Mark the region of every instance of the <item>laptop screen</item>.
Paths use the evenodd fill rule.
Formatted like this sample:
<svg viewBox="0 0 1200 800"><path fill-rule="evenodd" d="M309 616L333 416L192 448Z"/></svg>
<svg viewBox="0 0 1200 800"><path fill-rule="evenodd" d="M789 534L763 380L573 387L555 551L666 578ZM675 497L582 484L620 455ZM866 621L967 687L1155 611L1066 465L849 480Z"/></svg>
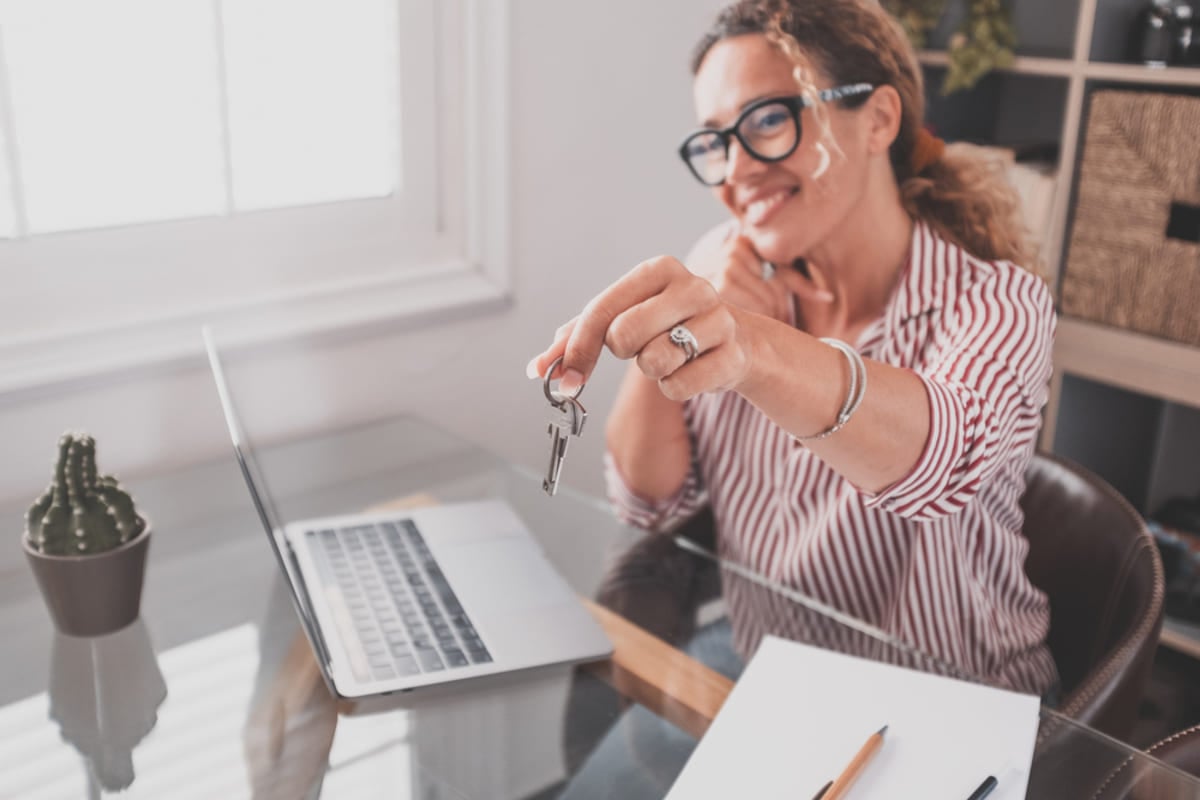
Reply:
<svg viewBox="0 0 1200 800"><path fill-rule="evenodd" d="M232 441L236 459L273 553L283 573L304 631L323 665L329 665L328 651L315 623L315 619L303 580L291 556L279 522L280 517L266 488L251 445L240 424L212 332L206 325L202 331L209 363L215 382L226 424ZM328 681L328 671L323 669L326 676Z"/></svg>

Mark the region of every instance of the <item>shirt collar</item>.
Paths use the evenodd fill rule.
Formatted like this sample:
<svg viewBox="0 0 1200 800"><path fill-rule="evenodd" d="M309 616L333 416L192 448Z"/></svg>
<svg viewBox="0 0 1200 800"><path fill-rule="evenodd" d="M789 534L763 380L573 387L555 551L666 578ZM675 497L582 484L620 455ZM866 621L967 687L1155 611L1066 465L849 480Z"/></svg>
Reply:
<svg viewBox="0 0 1200 800"><path fill-rule="evenodd" d="M961 249L937 235L927 223L918 219L914 225L907 264L889 304L887 316L894 325L902 324L925 314L942 309L956 290L955 286L960 275L963 256Z"/></svg>

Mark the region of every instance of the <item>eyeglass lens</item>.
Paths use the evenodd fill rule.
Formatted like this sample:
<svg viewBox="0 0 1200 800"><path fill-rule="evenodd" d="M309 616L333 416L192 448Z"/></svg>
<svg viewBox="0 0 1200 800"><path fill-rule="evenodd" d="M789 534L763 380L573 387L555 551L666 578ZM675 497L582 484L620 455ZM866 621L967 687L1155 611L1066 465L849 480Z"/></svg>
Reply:
<svg viewBox="0 0 1200 800"><path fill-rule="evenodd" d="M801 135L797 117L789 107L782 103L768 103L752 110L739 121L735 130L740 142L750 155L761 160L776 160L787 156L796 146ZM704 184L715 185L721 183L726 177L728 149L724 138L716 131L703 131L693 136L686 145L687 161L697 176Z"/></svg>

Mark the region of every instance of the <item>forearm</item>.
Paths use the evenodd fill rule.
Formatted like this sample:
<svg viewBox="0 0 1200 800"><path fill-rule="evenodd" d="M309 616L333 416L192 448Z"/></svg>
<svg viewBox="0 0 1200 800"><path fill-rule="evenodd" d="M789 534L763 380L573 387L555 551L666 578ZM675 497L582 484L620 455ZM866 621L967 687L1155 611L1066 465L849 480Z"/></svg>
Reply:
<svg viewBox="0 0 1200 800"><path fill-rule="evenodd" d="M655 501L670 498L683 486L691 465L691 448L683 413L683 404L669 399L662 394L656 382L642 374L635 365L631 365L622 383L606 429L607 447L617 468L631 490L647 500Z"/></svg>
<svg viewBox="0 0 1200 800"><path fill-rule="evenodd" d="M785 430L798 437L814 435L833 424L849 389L849 365L843 353L810 335L760 315L741 313L738 319L750 344L750 370L736 390ZM921 458L930 429L929 399L922 381L913 372L866 359L867 387L861 404L845 427L825 439L804 441L807 447L859 489L878 493L906 476Z"/></svg>

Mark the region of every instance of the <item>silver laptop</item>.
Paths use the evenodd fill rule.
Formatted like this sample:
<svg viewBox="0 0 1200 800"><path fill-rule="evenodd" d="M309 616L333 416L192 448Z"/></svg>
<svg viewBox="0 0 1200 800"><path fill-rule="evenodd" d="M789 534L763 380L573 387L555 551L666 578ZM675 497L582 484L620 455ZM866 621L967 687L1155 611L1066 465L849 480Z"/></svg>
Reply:
<svg viewBox="0 0 1200 800"><path fill-rule="evenodd" d="M350 698L384 694L553 664L578 662L607 657L613 651L607 638L510 507L500 500L453 504L410 511L310 519L281 524L237 417L213 337L204 329L206 349L240 469L326 681L335 695Z"/></svg>

